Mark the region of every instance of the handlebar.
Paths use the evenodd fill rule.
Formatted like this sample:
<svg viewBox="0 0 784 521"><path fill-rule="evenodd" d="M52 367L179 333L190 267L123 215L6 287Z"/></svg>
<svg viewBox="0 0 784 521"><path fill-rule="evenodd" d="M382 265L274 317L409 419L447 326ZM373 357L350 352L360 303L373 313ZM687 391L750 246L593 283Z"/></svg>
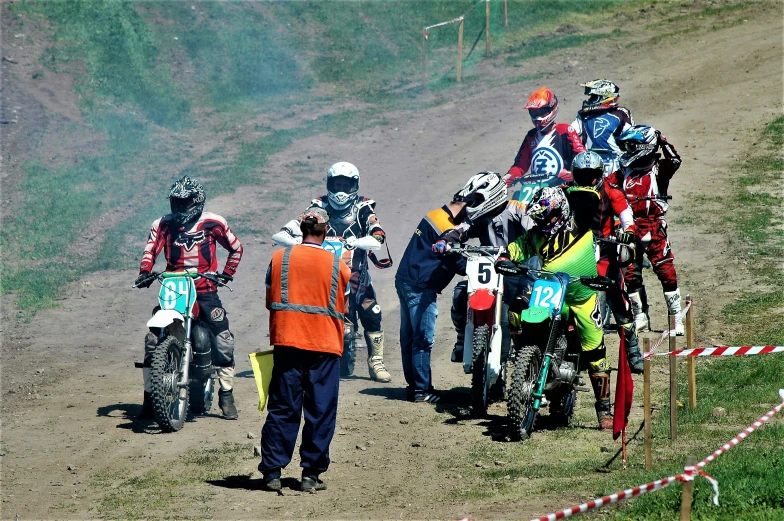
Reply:
<svg viewBox="0 0 784 521"><path fill-rule="evenodd" d="M627 194L627 199L634 202L638 201L653 200L672 200L674 196L666 195L647 196L637 197L633 197Z"/></svg>
<svg viewBox="0 0 784 521"><path fill-rule="evenodd" d="M497 254L504 251L504 247L492 246L485 246L463 245L455 243L451 244L447 244L447 253L468 254L474 253L481 254Z"/></svg>
<svg viewBox="0 0 784 521"><path fill-rule="evenodd" d="M529 268L525 266L516 266L512 267L507 264L502 267L496 265L496 270L504 275L524 275L531 274L538 278L543 278L554 279L564 284L565 273L557 273L546 270ZM602 276L591 277L587 276L568 276L568 282L574 282L578 281L596 291L606 291L616 286L616 282L606 277Z"/></svg>
<svg viewBox="0 0 784 521"><path fill-rule="evenodd" d="M597 239L601 242L605 242L627 248L631 250L636 250L636 243L623 243L614 238L606 238L600 237Z"/></svg>
<svg viewBox="0 0 784 521"><path fill-rule="evenodd" d="M137 283L134 283L133 288L138 288L142 287L147 283L154 280L162 281L167 278L180 277L189 277L195 279L200 278L204 278L216 284L216 285L228 288L230 292L234 290L227 284L221 281L217 274L205 273L200 273L193 271L183 271L181 272L152 272L144 279Z"/></svg>

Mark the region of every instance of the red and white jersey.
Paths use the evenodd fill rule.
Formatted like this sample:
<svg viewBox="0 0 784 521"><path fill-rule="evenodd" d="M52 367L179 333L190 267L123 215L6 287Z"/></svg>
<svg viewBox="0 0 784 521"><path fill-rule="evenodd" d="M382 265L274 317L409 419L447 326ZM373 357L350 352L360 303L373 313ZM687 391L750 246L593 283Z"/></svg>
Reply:
<svg viewBox="0 0 784 521"><path fill-rule="evenodd" d="M560 171L551 171L554 165L559 164L560 170L571 170L571 164L574 157L586 149L579 136L571 126L563 123L554 125L550 131L544 134L538 132L535 128L530 130L525 137L517 154L513 166L507 171L512 181L523 176L530 171L535 175L558 175ZM532 161L534 154L538 148L543 152L540 164Z"/></svg>
<svg viewBox="0 0 784 521"><path fill-rule="evenodd" d="M632 210L635 220L664 216L668 208L667 201L656 199L660 195L657 179L659 167L659 160L654 160L648 167L636 169L628 168L622 168L608 177L607 181L614 185L621 187Z"/></svg>
<svg viewBox="0 0 784 521"><path fill-rule="evenodd" d="M140 271L151 272L157 257L163 249L167 263L166 271L179 271L188 268L196 268L199 273L218 273L216 242L229 252L223 271L233 277L241 259L243 248L239 240L234 234L223 217L209 212L203 212L199 220L188 229L177 227L172 220L172 216L168 214L153 222L140 266ZM195 280L197 292L217 291L217 286L212 282L202 277Z"/></svg>

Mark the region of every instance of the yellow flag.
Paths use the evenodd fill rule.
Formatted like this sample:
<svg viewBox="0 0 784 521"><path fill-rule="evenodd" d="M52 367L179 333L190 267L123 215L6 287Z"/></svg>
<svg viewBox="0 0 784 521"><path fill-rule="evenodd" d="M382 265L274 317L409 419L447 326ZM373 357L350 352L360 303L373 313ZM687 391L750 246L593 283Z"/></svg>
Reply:
<svg viewBox="0 0 784 521"><path fill-rule="evenodd" d="M266 406L268 395L268 391L272 373L273 363L273 350L250 353L249 356L260 399L258 409L260 414L262 414Z"/></svg>

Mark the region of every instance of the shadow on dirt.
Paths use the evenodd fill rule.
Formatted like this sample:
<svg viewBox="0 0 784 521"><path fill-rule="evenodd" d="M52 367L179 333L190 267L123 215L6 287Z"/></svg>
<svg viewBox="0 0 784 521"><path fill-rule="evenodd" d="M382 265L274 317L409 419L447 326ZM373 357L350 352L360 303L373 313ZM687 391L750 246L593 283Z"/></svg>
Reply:
<svg viewBox="0 0 784 521"><path fill-rule="evenodd" d="M220 479L204 481L205 483L222 488L247 490L254 491L263 491L262 484L263 480L259 478L253 479L248 475L232 475ZM297 478L285 477L281 479L281 483L284 489L289 489L293 491L300 492L300 482Z"/></svg>
<svg viewBox="0 0 784 521"><path fill-rule="evenodd" d="M360 394L371 396L376 396L385 398L389 400L408 401L406 388L394 387L371 387L359 391Z"/></svg>
<svg viewBox="0 0 784 521"><path fill-rule="evenodd" d="M238 378L254 378L253 371L251 370L244 370L246 371L237 372L234 376Z"/></svg>

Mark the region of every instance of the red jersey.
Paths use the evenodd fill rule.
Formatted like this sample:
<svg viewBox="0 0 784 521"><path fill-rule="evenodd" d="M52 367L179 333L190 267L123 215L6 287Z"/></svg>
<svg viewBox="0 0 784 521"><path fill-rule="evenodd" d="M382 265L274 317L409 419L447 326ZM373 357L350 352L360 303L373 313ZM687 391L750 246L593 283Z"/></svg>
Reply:
<svg viewBox="0 0 784 521"><path fill-rule="evenodd" d="M513 166L509 169L508 174L512 181L526 174L530 169L533 174L550 176L557 175L564 170L571 170L571 164L574 156L586 150L579 136L570 125L564 123L554 124L550 131L545 134L541 134L534 128L527 133L515 158ZM532 162L536 149L543 149L542 158ZM548 147L556 152L559 157L554 157L545 149ZM549 171L560 161L560 171Z"/></svg>
<svg viewBox="0 0 784 521"><path fill-rule="evenodd" d="M140 271L151 272L158 254L163 250L167 262L166 271L179 271L188 268L196 268L199 273L217 273L218 266L216 242L229 252L223 271L233 277L241 259L243 248L239 240L231 230L223 217L209 212L203 212L199 220L188 229L177 228L169 214L155 221L152 225L140 266ZM208 292L218 290L214 283L204 278L199 278L195 280L197 292Z"/></svg>

